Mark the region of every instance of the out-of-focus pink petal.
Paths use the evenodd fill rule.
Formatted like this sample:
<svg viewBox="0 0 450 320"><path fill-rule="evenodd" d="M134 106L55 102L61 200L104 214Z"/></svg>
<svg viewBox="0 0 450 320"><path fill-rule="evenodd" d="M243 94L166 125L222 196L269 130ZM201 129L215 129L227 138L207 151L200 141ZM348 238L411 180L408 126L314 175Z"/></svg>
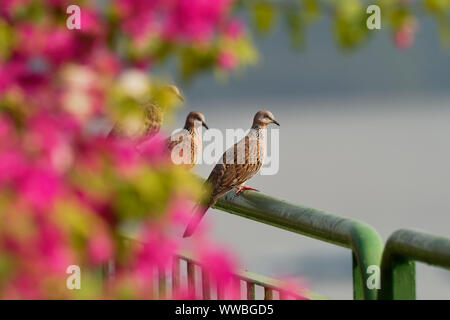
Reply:
<svg viewBox="0 0 450 320"><path fill-rule="evenodd" d="M31 206L33 208L37 210L46 210L51 208L55 199L62 191L62 182L59 176L54 172L45 168L29 168L23 176L19 185L19 190L20 194Z"/></svg>
<svg viewBox="0 0 450 320"><path fill-rule="evenodd" d="M417 29L417 25L416 21L412 18L409 18L404 21L402 25L399 29L395 30L394 37L394 42L397 47L401 49L408 49L413 45L415 36Z"/></svg>
<svg viewBox="0 0 450 320"><path fill-rule="evenodd" d="M229 22L226 27L225 32L226 35L232 38L236 38L240 36L242 34L244 27L241 21L235 19Z"/></svg>
<svg viewBox="0 0 450 320"><path fill-rule="evenodd" d="M235 68L237 64L237 59L235 55L230 51L225 50L221 52L220 52L217 59L218 66L222 69L226 70L230 70Z"/></svg>
<svg viewBox="0 0 450 320"><path fill-rule="evenodd" d="M107 262L112 257L113 249L113 245L110 237L105 232L101 232L94 235L92 239L90 239L88 246L88 250L90 258L93 264L96 265Z"/></svg>
<svg viewBox="0 0 450 320"><path fill-rule="evenodd" d="M153 275L154 270L159 269L167 269L171 264L179 247L179 241L167 237L162 234L160 230L150 227L146 227L141 233L139 240L143 245L137 252L134 270L136 275L145 278Z"/></svg>

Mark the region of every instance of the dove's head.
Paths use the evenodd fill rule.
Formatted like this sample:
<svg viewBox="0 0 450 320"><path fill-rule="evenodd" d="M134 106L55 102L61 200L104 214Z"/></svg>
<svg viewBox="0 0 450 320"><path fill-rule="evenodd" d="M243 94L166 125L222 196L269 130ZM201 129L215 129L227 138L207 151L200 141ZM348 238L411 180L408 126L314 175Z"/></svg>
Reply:
<svg viewBox="0 0 450 320"><path fill-rule="evenodd" d="M280 125L275 119L273 115L270 111L266 110L262 110L258 112L257 112L254 118L252 127L264 128L269 124L273 123L279 126Z"/></svg>
<svg viewBox="0 0 450 320"><path fill-rule="evenodd" d="M203 114L199 112L190 112L186 118L185 129L188 129L200 126L206 127L204 128L209 129L206 123L206 122L205 118Z"/></svg>

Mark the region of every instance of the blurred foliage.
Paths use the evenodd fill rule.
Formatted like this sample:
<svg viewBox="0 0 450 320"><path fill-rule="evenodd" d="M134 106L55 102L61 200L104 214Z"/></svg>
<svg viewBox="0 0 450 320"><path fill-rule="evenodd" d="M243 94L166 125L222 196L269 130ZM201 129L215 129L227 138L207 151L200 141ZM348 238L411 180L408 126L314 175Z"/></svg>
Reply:
<svg viewBox="0 0 450 320"><path fill-rule="evenodd" d="M283 21L289 36L293 48L304 48L306 44L305 40L308 27L323 17L331 21L331 29L334 34L337 45L343 50L354 50L364 44L378 30L367 30L366 21L369 16L366 12L368 5L378 5L381 9L381 31L388 29L392 34L394 44L400 48L405 48L400 40L404 37L414 37L414 32L410 32L411 28L404 28L406 24L414 24L413 29L417 30L417 21L416 16L428 14L436 20L437 26L442 45L447 46L450 41L449 29L450 19L449 14L450 0L377 0L373 1L355 0L248 0L239 2L238 10L249 11L253 28L261 35L268 35L276 26L278 21Z"/></svg>
<svg viewBox="0 0 450 320"><path fill-rule="evenodd" d="M176 228L184 228L191 215L192 202L201 198L201 183L194 174L171 163L165 138L154 131L152 138L141 144L141 137L123 134L106 137L106 131L98 128L103 119L127 129L138 129L149 122L146 106L152 105L158 113L158 121L181 105L182 94L171 82L153 73L153 66L166 63L170 59L180 59L183 79L189 79L206 70L218 70L225 73L254 62L256 54L240 22L231 15L229 0L209 2L196 0L184 1L111 0L98 7L99 1L76 1L81 8L81 30L69 30L66 26L66 8L72 1L60 0L7 1L0 8L0 298L38 299L57 298L152 298L153 270L170 266L181 243ZM82 270L82 290L71 291L66 288L66 268L77 264ZM124 245L122 226L132 222L138 225L135 236L139 244ZM117 262L114 279L106 283L100 278L100 267L112 259ZM209 246L194 245L193 251L199 258L218 253L217 248L199 232ZM233 270L225 268L221 276L211 280L227 282ZM195 298L195 292L173 292L174 297Z"/></svg>

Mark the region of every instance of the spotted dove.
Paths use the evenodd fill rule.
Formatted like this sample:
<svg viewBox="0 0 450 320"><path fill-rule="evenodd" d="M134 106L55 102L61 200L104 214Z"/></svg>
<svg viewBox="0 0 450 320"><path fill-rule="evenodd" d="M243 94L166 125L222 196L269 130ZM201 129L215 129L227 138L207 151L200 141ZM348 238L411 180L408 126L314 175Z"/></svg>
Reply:
<svg viewBox="0 0 450 320"><path fill-rule="evenodd" d="M168 148L171 153L172 161L176 164L183 164L187 169L191 169L197 162L202 152L202 139L198 129L199 125L208 129L204 115L199 112L190 112L186 119L185 125L182 131L175 134L168 138L167 142Z"/></svg>
<svg viewBox="0 0 450 320"><path fill-rule="evenodd" d="M204 206L198 206L194 211L194 215L191 219L182 237L188 237L192 235L201 219L210 207L214 205L219 197L234 188L237 188L236 195L245 190L257 190L243 185L246 181L256 175L261 167L263 162L265 135L265 129L268 124L273 123L279 126L272 113L266 110L260 110L254 117L252 126L248 134L241 140L228 149L223 155L220 161L216 164L205 183L205 185L209 187L210 195Z"/></svg>
<svg viewBox="0 0 450 320"><path fill-rule="evenodd" d="M116 123L113 127L111 131L109 132L108 137L126 137L143 142L154 135L159 132L163 119L164 113L164 109L155 101L150 101L142 106L143 108L143 115L144 117L140 123L130 132L123 127L120 123ZM184 99L180 93L179 89L173 85L169 85L162 88L165 93L170 94L183 101Z"/></svg>

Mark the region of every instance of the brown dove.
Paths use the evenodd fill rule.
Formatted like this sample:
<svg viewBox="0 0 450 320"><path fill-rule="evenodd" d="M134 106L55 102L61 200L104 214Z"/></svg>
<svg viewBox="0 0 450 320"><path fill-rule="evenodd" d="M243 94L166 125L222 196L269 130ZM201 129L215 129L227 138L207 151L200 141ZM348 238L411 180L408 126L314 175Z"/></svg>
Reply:
<svg viewBox="0 0 450 320"><path fill-rule="evenodd" d="M202 126L209 130L204 115L199 112L190 112L187 117L183 130L172 135L167 141L168 148L171 153L172 161L176 164L183 164L187 169L191 169L197 162L202 152L202 138L199 132L198 127Z"/></svg>
<svg viewBox="0 0 450 320"><path fill-rule="evenodd" d="M144 117L142 121L132 130L126 130L123 126L118 123L114 125L114 126L108 135L108 137L127 137L135 140L139 140L143 141L146 140L154 135L159 132L163 119L164 113L163 108L155 101L151 101L143 105ZM173 85L166 85L162 90L164 95L171 95L183 101L185 100L180 93L179 89Z"/></svg>
<svg viewBox="0 0 450 320"><path fill-rule="evenodd" d="M182 237L188 237L192 235L201 219L210 207L214 205L219 197L234 188L237 188L236 195L245 190L257 190L244 185L245 182L257 174L262 165L263 161L265 138L265 129L268 124L273 123L279 126L272 113L266 110L260 110L254 117L252 126L248 134L241 140L228 149L213 169L205 183L209 188L211 193L205 205L194 211L194 217L192 217Z"/></svg>

